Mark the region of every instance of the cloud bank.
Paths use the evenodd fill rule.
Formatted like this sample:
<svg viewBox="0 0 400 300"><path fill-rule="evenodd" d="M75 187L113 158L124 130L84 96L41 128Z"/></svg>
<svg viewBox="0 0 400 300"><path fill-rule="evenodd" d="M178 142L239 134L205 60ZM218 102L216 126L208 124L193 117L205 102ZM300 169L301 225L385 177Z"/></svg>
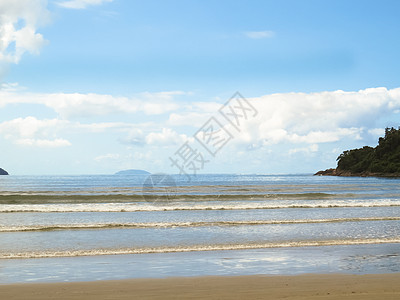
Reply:
<svg viewBox="0 0 400 300"><path fill-rule="evenodd" d="M363 138L359 135L367 129L373 129L378 120L397 113L400 108L400 88L389 90L385 88L371 88L354 92L347 92L339 90L334 92L276 94L250 99L254 106L259 110L259 114L255 120L250 122L247 129L260 141L268 143L277 143L285 141L293 143L318 143L335 142L346 136L358 139Z"/></svg>
<svg viewBox="0 0 400 300"><path fill-rule="evenodd" d="M159 93L143 93L133 98L99 94L37 94L21 92L14 89L0 90L0 107L6 108L10 105L38 104L53 110L57 117L49 119L40 119L33 116L8 120L0 123L0 135L20 145L31 146L67 146L71 144L64 135L71 132L80 132L81 134L117 132L120 143L127 145L145 147L163 147L177 145L184 142L204 123L217 112L223 103L178 101L175 97L190 94L179 91ZM291 153L311 153L319 151L319 144L340 142L344 139L349 139L362 141L372 136L375 138L383 132L378 123L386 118L395 119L400 111L400 89L371 88L353 92L337 91L313 93L291 93L267 95L248 99L258 112L257 116L244 123L240 132L232 132L235 136L234 144L257 149L280 144L293 144ZM112 117L115 113L129 121L117 122ZM146 123L135 123L139 116L146 116ZM101 118L102 122L86 122L92 117Z"/></svg>

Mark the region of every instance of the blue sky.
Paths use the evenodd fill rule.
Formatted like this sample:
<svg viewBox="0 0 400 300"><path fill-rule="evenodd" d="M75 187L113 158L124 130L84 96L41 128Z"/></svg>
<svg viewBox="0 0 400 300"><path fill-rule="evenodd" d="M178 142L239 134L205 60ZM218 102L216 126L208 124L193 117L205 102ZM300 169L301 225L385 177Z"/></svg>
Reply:
<svg viewBox="0 0 400 300"><path fill-rule="evenodd" d="M176 173L180 170L171 165L171 159L186 141L209 161L197 172L208 173L304 173L335 166L335 159L344 150L365 145L375 145L384 128L399 125L400 95L399 85L400 21L398 17L400 1L208 1L48 0L0 0L0 166L14 174L106 174L129 168L139 168L154 172ZM242 121L240 131L235 131L228 122L221 125L234 136L216 155L207 157L207 152L192 136L213 116L222 117L217 111L236 91L240 92L257 111L257 115Z"/></svg>

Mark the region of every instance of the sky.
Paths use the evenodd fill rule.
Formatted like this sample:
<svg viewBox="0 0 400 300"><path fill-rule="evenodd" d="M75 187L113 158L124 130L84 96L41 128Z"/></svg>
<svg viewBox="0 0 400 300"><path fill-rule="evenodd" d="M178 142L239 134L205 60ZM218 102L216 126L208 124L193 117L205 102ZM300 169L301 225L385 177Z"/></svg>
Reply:
<svg viewBox="0 0 400 300"><path fill-rule="evenodd" d="M0 0L0 167L15 175L110 174L126 169L142 169L151 172L179 173L191 176L200 173L278 174L309 173L336 166L336 159L343 151L368 145L374 147L386 127L399 127L400 97L400 1L326 1L304 0L300 1L150 0Z"/></svg>

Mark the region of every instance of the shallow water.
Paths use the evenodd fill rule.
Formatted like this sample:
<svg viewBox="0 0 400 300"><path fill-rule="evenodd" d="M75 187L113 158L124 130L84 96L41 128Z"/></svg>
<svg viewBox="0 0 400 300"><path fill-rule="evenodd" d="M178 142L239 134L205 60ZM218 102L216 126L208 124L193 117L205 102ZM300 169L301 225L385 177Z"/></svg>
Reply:
<svg viewBox="0 0 400 300"><path fill-rule="evenodd" d="M113 255L22 259L2 260L0 266L0 282L4 284L20 282L51 282L74 281L114 280L133 278L161 278L174 276L243 275L267 274L274 275L292 275L306 273L333 273L368 274L377 273L400 272L400 257L398 244L374 244L372 245L349 245L306 247L258 249L219 251L206 251L126 255Z"/></svg>

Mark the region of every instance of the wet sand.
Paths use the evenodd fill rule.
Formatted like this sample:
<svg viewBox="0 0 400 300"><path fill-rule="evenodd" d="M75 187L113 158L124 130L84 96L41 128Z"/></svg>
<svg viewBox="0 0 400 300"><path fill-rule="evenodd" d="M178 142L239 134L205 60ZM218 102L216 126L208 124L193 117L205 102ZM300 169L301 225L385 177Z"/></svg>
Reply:
<svg viewBox="0 0 400 300"><path fill-rule="evenodd" d="M222 276L188 277L157 279L138 279L107 281L60 283L43 283L0 285L0 299L94 299L98 300L103 299L297 299L400 299L400 273L387 274L350 275L342 274L318 274L287 276Z"/></svg>

